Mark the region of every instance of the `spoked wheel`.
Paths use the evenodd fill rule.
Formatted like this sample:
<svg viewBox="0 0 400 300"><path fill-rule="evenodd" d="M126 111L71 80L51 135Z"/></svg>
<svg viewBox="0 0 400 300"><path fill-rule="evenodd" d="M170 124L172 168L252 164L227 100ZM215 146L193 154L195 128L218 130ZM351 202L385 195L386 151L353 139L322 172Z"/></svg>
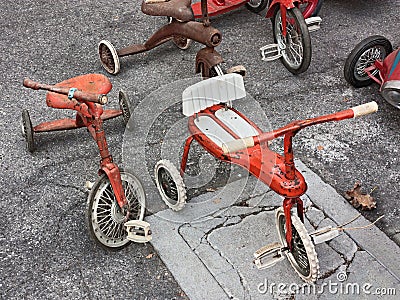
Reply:
<svg viewBox="0 0 400 300"><path fill-rule="evenodd" d="M316 252L313 244L303 224L297 216L293 215L291 216L292 226L292 251L287 251L286 254L292 266L301 278L306 282L312 283L316 281L317 279L319 268L319 264ZM275 211L276 225L281 243L285 247L287 247L286 236L286 220L283 208L281 207Z"/></svg>
<svg viewBox="0 0 400 300"><path fill-rule="evenodd" d="M183 36L177 35L172 38L173 43L180 49L185 50L189 48L192 43L192 40L185 37ZM168 23L171 23L173 19L174 18L168 17Z"/></svg>
<svg viewBox="0 0 400 300"><path fill-rule="evenodd" d="M255 13L258 13L265 9L268 4L269 0L250 0L246 5L247 9Z"/></svg>
<svg viewBox="0 0 400 300"><path fill-rule="evenodd" d="M89 231L92 237L99 245L108 250L117 251L131 243L127 238L127 232L124 225L125 221L125 216L122 212L117 202L110 182L106 174L102 174L98 179L93 186L88 197L88 223ZM122 183L125 195L129 204L130 216L130 220L143 220L145 212L145 194L141 183L138 178L134 175L120 169Z"/></svg>
<svg viewBox="0 0 400 300"><path fill-rule="evenodd" d="M119 93L119 105L122 112L123 120L125 125L128 126L128 123L131 116L131 112L130 110L128 98L126 93L122 90L120 90Z"/></svg>
<svg viewBox="0 0 400 300"><path fill-rule="evenodd" d="M222 68L220 64L218 64L207 69L202 62L200 65L200 71L203 78L209 78L213 77L220 76L224 75L225 73Z"/></svg>
<svg viewBox="0 0 400 300"><path fill-rule="evenodd" d="M107 72L114 75L118 73L120 69L120 65L119 58L117 52L115 48L110 42L106 40L102 40L99 44L98 49L99 55L102 65Z"/></svg>
<svg viewBox="0 0 400 300"><path fill-rule="evenodd" d="M365 69L372 65L377 60L383 61L383 60L388 54L392 52L392 46L389 40L382 36L377 35L366 38L362 41L355 47L346 60L344 70L344 74L346 81L355 87L362 87L367 86L373 83L373 79L369 77L365 71ZM378 70L374 70L370 75L378 76Z"/></svg>
<svg viewBox="0 0 400 300"><path fill-rule="evenodd" d="M25 108L22 112L21 125L22 134L26 141L26 145L27 149L29 152L33 152L34 150L33 128L30 118L29 113Z"/></svg>
<svg viewBox="0 0 400 300"><path fill-rule="evenodd" d="M171 162L167 160L161 160L156 164L155 169L155 178L157 187L163 200L166 204L170 208L175 211L178 211L182 209L186 203L186 199L187 199L185 186L183 180L175 166Z"/></svg>
<svg viewBox="0 0 400 300"><path fill-rule="evenodd" d="M306 1L302 1L299 5L299 7L304 17L305 18L318 16L319 13L322 7L323 1L324 0L304 0Z"/></svg>
<svg viewBox="0 0 400 300"><path fill-rule="evenodd" d="M303 16L300 10L296 8L286 10L286 38L283 34L282 17L280 8L278 6L274 13L274 16L272 20L273 24L273 30L275 42L276 42L281 50L282 55L281 60L285 67L293 74L299 74L305 72L309 67L311 60L311 41L309 32Z"/></svg>

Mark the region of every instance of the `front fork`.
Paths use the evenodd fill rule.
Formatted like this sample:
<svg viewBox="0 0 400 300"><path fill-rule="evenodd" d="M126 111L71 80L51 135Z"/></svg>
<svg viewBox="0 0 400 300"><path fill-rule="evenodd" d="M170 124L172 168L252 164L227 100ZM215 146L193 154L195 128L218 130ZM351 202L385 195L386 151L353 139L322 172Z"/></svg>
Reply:
<svg viewBox="0 0 400 300"><path fill-rule="evenodd" d="M303 201L299 198L298 197L296 198L285 198L283 202L284 213L285 217L286 227L286 241L290 251L292 251L293 244L292 243L292 229L291 214L291 210L294 204L295 205L296 205L297 210L297 214L301 221L304 223Z"/></svg>
<svg viewBox="0 0 400 300"><path fill-rule="evenodd" d="M129 209L127 200L123 189L120 171L117 165L113 161L112 157L108 149L108 145L105 137L105 133L103 129L103 122L100 116L102 112L95 116L92 122L91 126L88 126L89 131L96 142L99 150L101 159L100 166L99 174L104 173L106 174L109 180L111 185L117 202L123 214L126 215L126 221L129 217Z"/></svg>

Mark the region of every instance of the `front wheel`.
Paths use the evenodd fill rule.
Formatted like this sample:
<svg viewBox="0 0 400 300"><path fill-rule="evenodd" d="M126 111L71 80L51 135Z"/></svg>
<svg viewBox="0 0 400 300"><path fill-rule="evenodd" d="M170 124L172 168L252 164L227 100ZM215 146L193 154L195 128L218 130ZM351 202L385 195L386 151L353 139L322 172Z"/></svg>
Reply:
<svg viewBox="0 0 400 300"><path fill-rule="evenodd" d="M316 281L317 279L319 268L319 264L316 251L309 235L304 225L298 217L294 215L291 216L292 226L292 251L287 250L286 254L289 261L296 272L305 282L311 283ZM283 208L281 207L275 211L276 225L281 243L284 247L288 247L286 240L286 220Z"/></svg>
<svg viewBox="0 0 400 300"><path fill-rule="evenodd" d="M309 32L303 16L301 12L298 8L286 9L286 37L283 33L282 14L280 7L278 5L272 18L274 39L281 51L282 55L281 60L285 67L293 74L299 74L305 72L309 67L311 60L311 41Z"/></svg>
<svg viewBox="0 0 400 300"><path fill-rule="evenodd" d="M267 6L269 2L269 0L250 0L246 5L247 9L251 11L251 12L258 13L265 9Z"/></svg>
<svg viewBox="0 0 400 300"><path fill-rule="evenodd" d="M382 36L376 35L367 38L360 42L352 51L346 60L344 68L344 76L347 82L356 87L363 87L371 84L375 81L368 76L364 70L374 64L378 60L383 61L388 54L392 52L392 46L389 40ZM371 76L377 76L379 71L377 69L371 72Z"/></svg>
<svg viewBox="0 0 400 300"><path fill-rule="evenodd" d="M127 238L128 235L124 225L126 217L121 210L116 200L109 178L106 174L102 174L97 180L93 186L89 194L88 201L87 220L90 234L94 241L102 247L108 250L115 251L120 250L131 243ZM135 175L124 170L120 170L122 184L126 199L127 199L130 213L130 220L143 220L145 212L145 195L144 190L140 181Z"/></svg>
<svg viewBox="0 0 400 300"><path fill-rule="evenodd" d="M28 151L32 153L34 150L33 128L32 125L29 113L25 108L22 112L21 126L22 134L26 141L26 147Z"/></svg>
<svg viewBox="0 0 400 300"><path fill-rule="evenodd" d="M98 51L100 60L104 69L109 73L114 75L118 73L120 70L120 64L119 59L116 48L107 40L101 40L98 46Z"/></svg>

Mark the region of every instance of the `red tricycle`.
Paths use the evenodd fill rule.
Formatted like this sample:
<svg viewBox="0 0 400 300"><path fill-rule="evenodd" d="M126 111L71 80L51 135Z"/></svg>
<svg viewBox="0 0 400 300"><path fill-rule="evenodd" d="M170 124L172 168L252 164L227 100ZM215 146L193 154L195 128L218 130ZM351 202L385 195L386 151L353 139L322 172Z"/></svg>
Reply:
<svg viewBox="0 0 400 300"><path fill-rule="evenodd" d="M68 118L41 123L33 127L27 110L22 111L22 133L26 140L27 148L30 152L34 152L34 145L33 134L44 132L74 129L85 126L97 144L101 157L99 173L100 176L95 183L88 186L90 190L88 201L87 219L90 234L99 245L110 250L118 250L126 246L132 241L142 243L151 240L151 233L149 229L149 224L143 221L145 210L145 194L141 182L134 174L126 170L119 169L113 160L108 148L103 127L103 121L123 115L125 119L129 118L126 97L124 93L120 92L120 100L121 110L103 110L102 105L106 104L108 100L107 93L111 90L112 85L108 78L99 74L88 74L69 79L53 85L42 84L28 79L24 80L23 85L34 90L40 89L49 91L46 96L46 102L49 107L60 109L69 109L77 111L75 120Z"/></svg>
<svg viewBox="0 0 400 300"><path fill-rule="evenodd" d="M159 29L143 44L134 44L117 50L108 40L101 40L98 50L101 62L106 71L112 74L117 74L120 69L119 57L121 57L148 51L166 42L171 40L181 49L187 49L193 39L207 47L200 50L196 57L196 73L202 73L203 77L210 77L216 73L221 73L220 66L223 60L221 56L214 48L221 44L222 35L220 31L210 26L210 17L235 9L245 4L251 11L259 12L269 6L266 16L272 18L275 43L261 48L263 60L274 60L280 58L287 69L294 74L302 73L308 69L311 59L311 44L309 32L318 29L321 19L312 15L319 10L322 4L322 0L274 0L270 2L266 0L203 0L192 4L192 0L143 0L141 8L143 13L153 16L163 16L168 18L168 23ZM199 18L202 22L195 22Z"/></svg>
<svg viewBox="0 0 400 300"><path fill-rule="evenodd" d="M367 86L375 82L379 84L382 95L389 103L400 110L400 49L394 50L389 40L382 36L376 35L367 38L360 42L353 50L347 58L344 69L345 80L355 87L362 87Z"/></svg>
<svg viewBox="0 0 400 300"><path fill-rule="evenodd" d="M276 130L264 132L243 114L232 107L230 102L246 96L242 77L237 74L228 74L201 81L191 86L183 92L183 114L189 116L188 125L190 135L186 141L180 166L180 172L169 160L160 160L155 167L155 179L157 187L164 202L173 210L177 211L183 208L186 202L186 191L183 179L188 159L190 145L194 139L208 152L219 160L238 165L244 168L284 198L282 207L275 212L276 224L280 239L280 243L273 243L262 248L255 253L255 263L260 269L272 266L284 258L284 252L291 264L303 280L307 282L314 282L317 278L319 266L314 244L324 242L336 236L329 231L316 231L310 235L303 224L304 220L303 202L300 198L307 191L307 185L303 176L295 167L292 145L292 139L298 132L306 127L322 123L353 118L375 112L378 108L376 103L372 102L339 112L306 120L296 121ZM269 149L268 142L282 136L284 137L284 154L281 155ZM297 207L294 214L292 208Z"/></svg>

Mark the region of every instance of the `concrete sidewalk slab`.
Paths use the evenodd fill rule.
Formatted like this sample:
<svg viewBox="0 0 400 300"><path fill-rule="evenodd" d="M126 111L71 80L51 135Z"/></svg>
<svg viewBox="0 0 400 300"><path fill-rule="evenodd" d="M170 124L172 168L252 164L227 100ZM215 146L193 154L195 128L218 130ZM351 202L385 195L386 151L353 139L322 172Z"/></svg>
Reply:
<svg viewBox="0 0 400 300"><path fill-rule="evenodd" d="M274 210L281 205L281 199L272 191L267 191L260 195L253 195L242 190L246 178L226 185L221 191L211 192L191 200L181 212L164 210L146 218L151 223L153 234L153 245L161 258L190 299L354 299L355 296L364 299L376 299L380 297L391 297L395 300L400 291L400 248L375 226L368 229L347 231L328 243L316 245L316 249L320 263L320 274L316 285L306 285L296 274L286 259L273 267L265 270L258 270L253 263L253 254L257 249L278 239L275 223ZM337 226L350 220L359 213L341 196L301 162L296 160L297 166L307 180L309 188L303 199L307 210L305 224L309 231L328 225ZM361 226L369 224L367 220L360 216L351 226ZM242 192L248 198L232 203L232 196ZM248 181L256 181L255 177L250 177Z"/></svg>

